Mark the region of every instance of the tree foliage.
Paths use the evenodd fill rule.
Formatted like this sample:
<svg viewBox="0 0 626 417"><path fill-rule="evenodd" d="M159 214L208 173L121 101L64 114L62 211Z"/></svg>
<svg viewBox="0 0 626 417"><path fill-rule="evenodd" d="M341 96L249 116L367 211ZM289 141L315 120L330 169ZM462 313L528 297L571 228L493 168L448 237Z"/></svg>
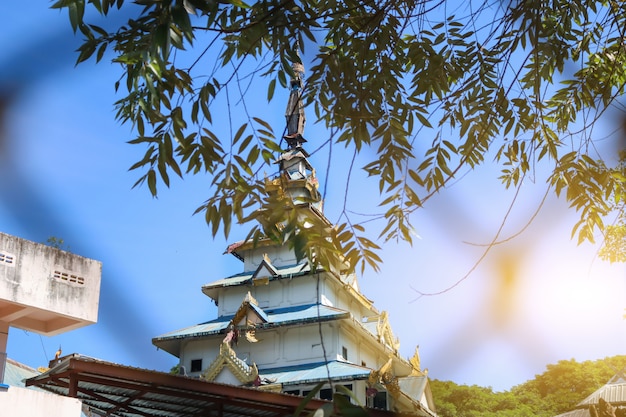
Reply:
<svg viewBox="0 0 626 417"><path fill-rule="evenodd" d="M70 247L65 243L64 239L53 236L51 236L47 239L45 244L54 248L59 249L70 252Z"/></svg>
<svg viewBox="0 0 626 417"><path fill-rule="evenodd" d="M443 417L505 416L525 416L550 417L573 410L579 402L608 382L614 374L626 367L626 356L616 356L600 360L579 362L573 360L562 360L555 364L548 365L545 372L526 382L504 392L495 392L490 388L462 385L449 381L431 380L431 386L438 416Z"/></svg>
<svg viewBox="0 0 626 417"><path fill-rule="evenodd" d="M129 142L145 148L145 153L130 169L140 172L136 186L144 183L155 197L160 185L170 186L170 175L210 174L212 188L200 209L214 235L229 232L233 221L252 224L250 237L268 235L291 244L302 257L325 246L325 258L345 254L351 266L378 265L377 244L365 237L362 224L344 209L338 229L327 230L325 223L305 228L297 220L284 232L268 224L254 226L254 210L287 214L284 200L268 197L262 173L267 172L280 150L280 136L255 112L259 99L246 94L252 86L264 84L268 102L273 100L277 84L286 87L292 74L291 62L305 58L308 67L304 98L310 114L330 132L324 146L340 145L368 160L361 167L378 187L379 197L369 210L385 221L378 238L412 240L411 214L463 173L493 159L501 171L500 179L505 187L520 187L526 178L547 171L545 180L557 195L563 195L580 216L572 232L579 242L608 238L606 260L624 260L624 165L616 165L618 151L602 149L596 123L610 108L620 108L626 77L626 3L615 1L572 0L484 1L449 2L444 0L260 0L247 4L240 0L61 0L51 7L68 10L71 27L85 38L76 61L101 60L110 52L123 71L116 85L125 95L116 103L118 120L132 124L138 136ZM128 15L120 27L97 16Z"/></svg>
<svg viewBox="0 0 626 417"><path fill-rule="evenodd" d="M441 417L478 417L515 416L520 417L543 416L548 414L537 413L537 409L519 401L517 397L510 392L495 392L490 388L475 386L459 385L450 381L432 380L431 385L436 406L437 415Z"/></svg>
<svg viewBox="0 0 626 417"><path fill-rule="evenodd" d="M512 392L518 395L536 394L541 398L545 408L555 415L571 410L581 401L609 381L612 376L626 367L626 356L615 356L601 360L578 362L573 359L560 361L556 364L548 365L546 371L533 379L519 386L513 388Z"/></svg>

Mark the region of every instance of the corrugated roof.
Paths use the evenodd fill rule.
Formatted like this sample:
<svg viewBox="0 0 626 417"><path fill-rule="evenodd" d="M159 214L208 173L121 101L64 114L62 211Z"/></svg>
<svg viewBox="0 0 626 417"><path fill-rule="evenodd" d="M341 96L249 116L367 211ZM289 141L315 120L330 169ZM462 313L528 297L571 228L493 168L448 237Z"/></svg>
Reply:
<svg viewBox="0 0 626 417"><path fill-rule="evenodd" d="M118 365L74 354L67 357L47 372L27 380L27 386L38 386L48 391L67 396L76 397L100 413L120 417L187 417L217 415L228 417L281 417L294 415L301 406L303 413L308 414L322 407L327 401L312 399L304 405L301 397L264 391L253 388L246 388L214 383L177 375ZM374 409L367 409L367 414L371 417L393 417L412 415L404 413L400 414Z"/></svg>
<svg viewBox="0 0 626 417"><path fill-rule="evenodd" d="M294 306L282 308L263 310L266 315L268 322L262 325L257 325L257 328L274 327L283 326L296 323L305 323L310 321L327 320L349 317L350 313L336 308L320 304L309 304L311 305ZM217 334L226 329L234 315L229 315L220 317L214 320L168 333L154 338L153 342L162 341L172 339L192 337L199 337Z"/></svg>
<svg viewBox="0 0 626 417"><path fill-rule="evenodd" d="M583 406L587 407L592 404L598 404L600 397L614 406L626 405L626 383L609 383L600 388L578 404L579 407Z"/></svg>
<svg viewBox="0 0 626 417"><path fill-rule="evenodd" d="M322 362L309 364L267 369L260 369L259 374L262 379L266 379L272 383L279 383L284 385L295 384L317 383L321 381L328 380L329 376L335 381L366 379L369 375L372 369L341 361L332 361L327 363Z"/></svg>
<svg viewBox="0 0 626 417"><path fill-rule="evenodd" d="M556 417L591 417L590 413L588 409L578 409L576 410L571 411L555 416Z"/></svg>
<svg viewBox="0 0 626 417"><path fill-rule="evenodd" d="M11 386L25 387L24 380L40 374L40 372L32 368L8 358L7 357L4 378L4 383Z"/></svg>

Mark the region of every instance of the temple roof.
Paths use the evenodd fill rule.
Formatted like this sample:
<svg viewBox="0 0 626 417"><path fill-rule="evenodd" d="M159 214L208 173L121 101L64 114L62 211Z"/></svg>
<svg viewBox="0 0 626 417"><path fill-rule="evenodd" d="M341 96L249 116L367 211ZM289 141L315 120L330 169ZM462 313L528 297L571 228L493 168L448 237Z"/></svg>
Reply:
<svg viewBox="0 0 626 417"><path fill-rule="evenodd" d="M311 305L293 306L275 309L267 309L263 310L266 315L268 322L264 324L255 326L257 329L270 328L321 321L333 320L350 317L350 313L336 308L320 304L309 304ZM179 355L180 344L183 339L211 336L224 333L234 316L235 315L226 315L210 321L167 333L163 335L153 338L153 344L162 349L176 356Z"/></svg>
<svg viewBox="0 0 626 417"><path fill-rule="evenodd" d="M204 285L202 287L202 292L206 295L214 299L216 295L213 290L222 288L242 285L247 284L251 284L254 276L257 271L248 271L230 276ZM307 262L280 267L274 267L278 276L274 279L285 278L291 278L298 276L307 275L312 270Z"/></svg>
<svg viewBox="0 0 626 417"><path fill-rule="evenodd" d="M213 300L217 300L219 291L225 288L246 285L253 285L255 276L258 271L258 267L253 271L248 271L240 273L221 279L209 283L202 286L202 292ZM311 268L307 260L300 263L278 267L272 265L272 270L276 272L276 276L268 277L269 281L281 279L290 279L311 274ZM377 313L372 301L359 291L356 275L351 274L339 276L335 274L330 274L337 278L356 297L368 308L372 309L373 312ZM323 271L318 268L318 272Z"/></svg>
<svg viewBox="0 0 626 417"><path fill-rule="evenodd" d="M341 361L330 361L326 363L321 362L299 365L259 370L260 377L268 380L273 383L277 383L285 385L315 383L328 380L329 375L334 381L367 379L371 371L369 368Z"/></svg>

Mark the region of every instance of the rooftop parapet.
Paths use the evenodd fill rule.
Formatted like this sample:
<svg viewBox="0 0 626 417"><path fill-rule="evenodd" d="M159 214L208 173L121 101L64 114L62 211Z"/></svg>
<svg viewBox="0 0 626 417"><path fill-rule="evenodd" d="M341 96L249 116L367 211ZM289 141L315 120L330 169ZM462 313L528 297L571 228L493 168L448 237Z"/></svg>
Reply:
<svg viewBox="0 0 626 417"><path fill-rule="evenodd" d="M6 234L0 232L0 321L12 326L47 336L52 336L97 322L102 267L101 262L83 257L49 246L33 242Z"/></svg>

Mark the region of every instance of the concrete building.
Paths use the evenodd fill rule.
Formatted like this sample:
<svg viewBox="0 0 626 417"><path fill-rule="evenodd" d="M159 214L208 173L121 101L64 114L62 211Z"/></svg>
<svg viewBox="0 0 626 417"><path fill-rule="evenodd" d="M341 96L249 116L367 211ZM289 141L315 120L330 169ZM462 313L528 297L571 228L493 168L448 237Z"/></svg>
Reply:
<svg viewBox="0 0 626 417"><path fill-rule="evenodd" d="M6 349L10 326L47 336L56 335L97 322L101 274L101 263L59 249L0 233L0 402L3 414L18 417L51 416L81 416L81 402L75 399L63 397L42 391L24 388L23 379L39 373L8 359Z"/></svg>

